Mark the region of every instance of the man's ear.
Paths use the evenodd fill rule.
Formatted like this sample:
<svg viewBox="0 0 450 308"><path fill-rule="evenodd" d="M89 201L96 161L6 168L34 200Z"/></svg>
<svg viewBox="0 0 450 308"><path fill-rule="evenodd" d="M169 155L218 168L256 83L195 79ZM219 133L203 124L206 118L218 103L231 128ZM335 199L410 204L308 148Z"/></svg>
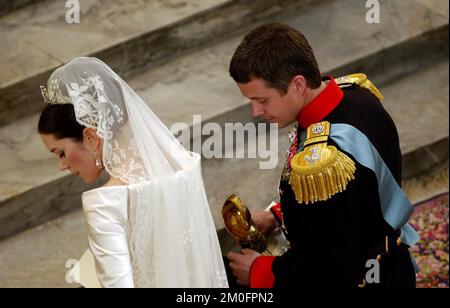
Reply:
<svg viewBox="0 0 450 308"><path fill-rule="evenodd" d="M101 138L97 135L95 130L91 128L85 128L83 131L83 142L86 147L94 151L97 151L99 148L101 144Z"/></svg>
<svg viewBox="0 0 450 308"><path fill-rule="evenodd" d="M307 83L307 81L304 76L300 75L296 75L292 80L292 84L295 88L295 89L299 94L303 94L306 90L308 86Z"/></svg>

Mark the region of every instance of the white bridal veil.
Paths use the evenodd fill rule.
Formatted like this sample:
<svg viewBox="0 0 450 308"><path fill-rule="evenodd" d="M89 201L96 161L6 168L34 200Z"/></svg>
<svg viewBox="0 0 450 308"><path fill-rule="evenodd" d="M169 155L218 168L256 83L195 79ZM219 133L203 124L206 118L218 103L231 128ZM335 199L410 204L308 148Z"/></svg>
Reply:
<svg viewBox="0 0 450 308"><path fill-rule="evenodd" d="M55 71L48 81L47 99L51 103L73 104L77 121L84 126L94 128L103 140L103 164L110 175L119 178L129 185L129 218L127 235L135 287L228 287L227 281L217 236L205 192L201 173L200 158L198 154L186 151L178 141L138 95L115 73L103 62L95 58L84 57L75 59Z"/></svg>

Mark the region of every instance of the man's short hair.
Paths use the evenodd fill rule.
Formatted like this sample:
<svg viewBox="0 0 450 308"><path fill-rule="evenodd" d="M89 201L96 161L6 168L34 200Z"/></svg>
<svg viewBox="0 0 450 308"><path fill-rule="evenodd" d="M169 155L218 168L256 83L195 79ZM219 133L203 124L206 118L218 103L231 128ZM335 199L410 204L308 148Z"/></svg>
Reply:
<svg viewBox="0 0 450 308"><path fill-rule="evenodd" d="M253 78L263 79L267 85L276 89L282 94L286 93L289 85L293 78L298 75L302 75L307 81L308 87L315 89L319 87L321 83L321 74L316 60L313 51L304 35L300 32L288 26L278 23L269 23L255 29L247 34L236 50L230 63L229 71L232 78L238 83L248 83Z"/></svg>

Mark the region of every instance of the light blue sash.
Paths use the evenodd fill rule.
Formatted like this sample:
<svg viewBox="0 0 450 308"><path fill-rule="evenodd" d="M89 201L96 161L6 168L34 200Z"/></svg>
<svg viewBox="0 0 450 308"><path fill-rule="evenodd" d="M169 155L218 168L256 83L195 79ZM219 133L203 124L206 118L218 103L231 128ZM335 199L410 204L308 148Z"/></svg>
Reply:
<svg viewBox="0 0 450 308"><path fill-rule="evenodd" d="M403 243L412 246L418 242L419 237L415 230L407 223L413 211L413 207L408 199L396 181L374 146L371 143L366 136L353 126L346 124L331 124L330 138L337 144L339 148L348 153L362 165L370 169L375 173L378 183L378 189L383 216L387 223L395 230L401 229L401 239ZM302 148L306 138L306 130L300 137L300 144Z"/></svg>

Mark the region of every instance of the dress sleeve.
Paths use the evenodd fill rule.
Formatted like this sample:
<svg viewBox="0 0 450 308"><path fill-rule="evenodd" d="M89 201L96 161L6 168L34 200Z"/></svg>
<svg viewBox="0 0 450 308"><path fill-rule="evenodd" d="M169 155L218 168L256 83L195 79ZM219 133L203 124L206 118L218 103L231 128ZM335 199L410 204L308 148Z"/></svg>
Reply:
<svg viewBox="0 0 450 308"><path fill-rule="evenodd" d="M88 237L90 249L95 258L96 270L99 281L104 288L133 288L134 286L132 270L126 233L127 207L127 191L110 187L91 191L83 194L83 207L88 229Z"/></svg>

